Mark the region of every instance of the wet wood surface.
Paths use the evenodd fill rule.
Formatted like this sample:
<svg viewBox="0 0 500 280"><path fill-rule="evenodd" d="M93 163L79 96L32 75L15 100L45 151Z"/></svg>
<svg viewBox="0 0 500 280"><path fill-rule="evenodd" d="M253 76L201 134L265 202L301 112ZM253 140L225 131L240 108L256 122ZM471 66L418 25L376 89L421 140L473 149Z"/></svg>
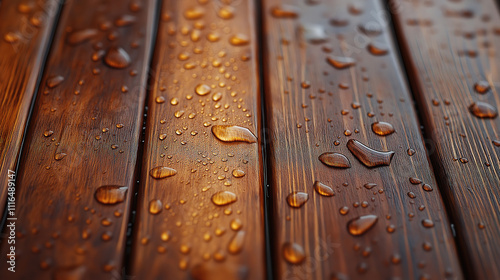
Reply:
<svg viewBox="0 0 500 280"><path fill-rule="evenodd" d="M253 1L236 1L231 5L225 5L226 1L186 1L164 0L158 30L156 49L152 65L153 81L149 96L145 144L137 209L134 228L130 275L139 279L265 279L265 251L262 174L259 134L260 108L256 27Z"/></svg>
<svg viewBox="0 0 500 280"><path fill-rule="evenodd" d="M273 1L264 1L263 11L265 36L264 75L268 127L270 131L269 144L270 183L272 207L270 211L273 266L275 279L463 279L450 226L434 176L428 160L412 102L387 18L388 12L380 1ZM391 155L367 151L360 143L378 151L394 152L390 162ZM396 132L383 136L379 135L391 132L391 125Z"/></svg>
<svg viewBox="0 0 500 280"><path fill-rule="evenodd" d="M90 1L67 1L63 8L35 103L20 163L16 193L16 273L7 272L7 262L3 261L0 266L1 279L121 279L129 212L134 191L136 162L146 92L145 87L151 53L155 21L156 1ZM4 241L1 246L1 254L5 258L12 245ZM98 188L107 185L120 186L122 190L111 187L97 192Z"/></svg>
<svg viewBox="0 0 500 280"><path fill-rule="evenodd" d="M497 47L500 43L500 17L496 3L490 0L474 1L443 1L426 3L413 1L393 1L399 12L395 13L395 22L403 53L425 129L426 134L432 140L430 154L454 223L460 250L466 264L465 269L471 279L500 279L500 238L499 208L500 190L499 163L500 143L500 121L495 112L500 104L498 92L500 76L499 69L500 60ZM477 105L471 108L473 102Z"/></svg>
<svg viewBox="0 0 500 280"><path fill-rule="evenodd" d="M38 84L39 74L50 44L51 35L59 8L58 1L45 1L41 3L24 4L17 1L2 1L0 9L0 17L3 21L0 25L0 33L2 37L0 41L0 70L0 105L3 111L0 120L0 183L0 206L5 204L7 193L7 180L8 170L15 171L34 94Z"/></svg>

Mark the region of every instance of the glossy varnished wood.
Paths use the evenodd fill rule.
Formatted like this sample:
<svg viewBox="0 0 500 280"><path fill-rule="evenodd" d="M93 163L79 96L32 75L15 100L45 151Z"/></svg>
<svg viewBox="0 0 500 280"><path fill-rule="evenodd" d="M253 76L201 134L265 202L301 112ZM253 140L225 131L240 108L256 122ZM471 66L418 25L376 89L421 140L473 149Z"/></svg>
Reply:
<svg viewBox="0 0 500 280"><path fill-rule="evenodd" d="M0 203L3 207L7 193L6 189L8 170L15 171L24 133L34 94L45 58L51 35L59 8L58 1L31 2L21 3L17 1L6 1L0 3L0 17L2 21L0 25L0 70L0 108L2 108L2 116L0 120L0 183Z"/></svg>
<svg viewBox="0 0 500 280"><path fill-rule="evenodd" d="M500 17L496 3L491 0L438 1L428 2L395 0L392 5L398 8L395 17L399 40L425 127L431 149L431 157L439 179L440 186L448 204L459 242L459 248L466 265L466 271L471 279L500 279L500 225L499 221L500 213L499 201L500 197L500 148L492 142L500 139L500 121L498 117L491 119L479 119L469 112L470 105L474 102L485 102L499 109L500 101L498 91L500 87L500 58L498 52L500 41ZM492 88L482 95L474 89L474 84L484 80Z"/></svg>
<svg viewBox="0 0 500 280"><path fill-rule="evenodd" d="M8 272L5 260L0 265L0 279L122 279L126 232L134 184L134 175L143 116L146 83L155 23L156 1L141 1L134 4L129 1L90 0L86 1L67 1L64 5L32 114L19 168L16 197L17 236L16 245L16 273ZM123 203L106 205L98 203L94 197L96 189L104 185L116 185L129 188ZM99 50L106 52L113 47L120 47L130 55L130 64L122 69L107 66L98 54L92 59ZM74 33L87 29L95 29L88 38L80 36L73 37ZM5 257L11 245L4 241L1 246L1 254ZM60 76L65 79L57 85L53 76ZM127 17L126 24L119 20L123 15L130 15L135 18Z"/></svg>
<svg viewBox="0 0 500 280"><path fill-rule="evenodd" d="M262 182L262 165L260 153L260 143L234 142L222 142L210 131L217 125L234 125L245 128L258 137L260 109L256 28L253 1L234 1L232 5L226 6L225 1L186 1L164 0L152 68L153 82L149 97L145 145L136 218L134 222L133 247L131 258L131 275L140 279L263 279L265 274L264 233ZM214 205L212 196L221 191L228 191L236 195L237 201L225 206ZM153 179L151 169L162 166L177 170L175 175L161 179ZM210 86L211 92L201 96L194 91L199 84ZM243 242L231 250L230 243L237 235L244 235ZM232 175L233 170L242 170L247 175L237 178ZM235 226L234 221L241 222L241 228Z"/></svg>
<svg viewBox="0 0 500 280"><path fill-rule="evenodd" d="M265 53L264 58L267 111L267 123L271 136L269 140L270 186L273 207L271 211L273 267L276 279L452 279L461 279L462 275L450 226L434 176L428 160L412 103L389 26L387 12L379 1L273 1L263 1ZM376 150L395 152L390 165L368 168L355 158L346 145L349 139L355 139ZM363 215L376 215L378 220L374 227L359 236L350 235L347 224L350 220ZM351 168L339 169L326 166L317 157L326 152L341 153L349 159ZM298 264L290 263L301 259L290 257L287 262L285 243L294 243L303 248L306 258ZM395 133L380 137L372 131L371 124L377 121L389 122L395 127ZM309 200L300 208L292 208L287 203L287 197L293 192L308 193ZM327 62L328 56L353 58L356 62L354 66L337 69ZM331 187L336 194L330 197L322 196L312 188L316 180ZM381 28L381 34L368 36L361 31L360 24ZM370 43L377 43L387 50L387 54L372 55L368 50ZM410 176L431 185L434 191L425 191L421 184L410 184ZM340 214L342 206L350 208L346 215ZM368 182L378 185L370 189L364 187ZM411 157L408 153L408 148L416 151ZM433 222L433 227L429 226L426 218Z"/></svg>

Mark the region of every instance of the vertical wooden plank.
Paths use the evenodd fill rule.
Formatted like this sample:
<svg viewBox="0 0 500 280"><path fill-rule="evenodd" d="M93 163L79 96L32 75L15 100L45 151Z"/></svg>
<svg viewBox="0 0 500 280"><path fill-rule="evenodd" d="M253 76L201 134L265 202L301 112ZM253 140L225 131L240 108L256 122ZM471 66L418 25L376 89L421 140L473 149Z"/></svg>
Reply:
<svg viewBox="0 0 500 280"><path fill-rule="evenodd" d="M435 179L428 160L412 103L389 28L388 11L382 8L380 1L288 1L273 0L264 2L263 13L265 19L266 49L264 60L268 125L271 134L270 145L271 174L274 267L276 279L461 279L462 275L449 223ZM385 153L364 151L360 144Z"/></svg>
<svg viewBox="0 0 500 280"><path fill-rule="evenodd" d="M13 217L17 218L15 245L3 242L1 246L2 256L6 256L15 246L16 273L7 270L11 265L4 260L0 266L0 279L121 279L127 226L133 191L137 152L142 124L147 76L155 21L156 1L89 0L85 1L69 1L64 4L58 28L46 67L31 119L20 164L16 192L16 209ZM5 227L5 232L10 233L10 227Z"/></svg>
<svg viewBox="0 0 500 280"><path fill-rule="evenodd" d="M42 65L45 59L51 35L59 8L59 1L53 0L40 2L34 1L28 1L22 2L5 0L0 5L0 34L1 38L0 43L0 105L3 111L0 120L0 205L5 205L7 194L7 182L9 170L15 171L27 121L35 90L38 85Z"/></svg>
<svg viewBox="0 0 500 280"><path fill-rule="evenodd" d="M257 43L253 1L186 1L164 0L153 66L154 84L149 96L146 136L131 263L131 275L139 279L261 279L265 278L264 230L262 184L262 167L258 140L260 107L259 98Z"/></svg>
<svg viewBox="0 0 500 280"><path fill-rule="evenodd" d="M499 58L496 46L500 45L500 17L497 4L494 0L435 1L431 2L405 1L394 0L392 5L398 8L395 19L402 50L422 116L426 132L433 141L434 152L431 156L452 215L462 255L466 261L468 276L472 279L500 279L500 273L499 258L500 260L500 188L500 159L500 121L496 114L500 101L498 91L500 87ZM483 106L491 111L484 112Z"/></svg>

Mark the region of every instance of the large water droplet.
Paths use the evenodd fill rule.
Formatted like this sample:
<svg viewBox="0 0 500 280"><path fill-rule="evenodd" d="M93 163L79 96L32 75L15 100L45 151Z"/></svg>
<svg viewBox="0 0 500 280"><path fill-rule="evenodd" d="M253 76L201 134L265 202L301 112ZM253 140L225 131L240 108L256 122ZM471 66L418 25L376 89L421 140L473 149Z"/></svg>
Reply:
<svg viewBox="0 0 500 280"><path fill-rule="evenodd" d="M242 249L244 244L245 235L245 231L238 231L235 235L231 240L228 246L228 250L231 254L235 254L239 253Z"/></svg>
<svg viewBox="0 0 500 280"><path fill-rule="evenodd" d="M283 255L286 261L291 264L299 264L303 262L305 258L305 254L304 250L301 246L296 243L286 242L283 246Z"/></svg>
<svg viewBox="0 0 500 280"><path fill-rule="evenodd" d="M320 195L330 197L330 196L334 196L335 194L332 188L318 181L315 181L313 188L314 186L314 188Z"/></svg>
<svg viewBox="0 0 500 280"><path fill-rule="evenodd" d="M351 220L347 225L349 233L354 236L359 236L365 233L375 225L378 219L378 217L374 215L364 215L366 216L361 216Z"/></svg>
<svg viewBox="0 0 500 280"><path fill-rule="evenodd" d="M236 178L240 178L245 176L245 172L243 170L235 169L232 171L232 175Z"/></svg>
<svg viewBox="0 0 500 280"><path fill-rule="evenodd" d="M308 200L309 197L307 193L301 192L291 192L287 197L287 203L288 203L290 207L299 208L303 206Z"/></svg>
<svg viewBox="0 0 500 280"><path fill-rule="evenodd" d="M385 122L376 122L372 124L372 131L376 134L382 136L390 135L391 134L395 131L393 126L392 125L392 124Z"/></svg>
<svg viewBox="0 0 500 280"><path fill-rule="evenodd" d="M176 175L177 173L177 171L175 169L163 166L159 166L150 170L150 176L156 179L161 179Z"/></svg>
<svg viewBox="0 0 500 280"><path fill-rule="evenodd" d="M353 139L350 139L347 144L347 147L356 158L367 167L386 166L390 165L394 152L392 151L388 152L378 151L370 148L358 141Z"/></svg>
<svg viewBox="0 0 500 280"><path fill-rule="evenodd" d="M332 66L338 69L344 69L352 66L355 65L355 60L352 58L348 57L344 57L328 56L327 58L327 62Z"/></svg>
<svg viewBox="0 0 500 280"><path fill-rule="evenodd" d="M218 139L224 142L240 142L255 143L257 140L256 136L248 129L243 127L238 126L226 125L214 125L211 130L214 136Z"/></svg>
<svg viewBox="0 0 500 280"><path fill-rule="evenodd" d="M219 191L212 196L212 201L215 205L222 206L230 204L236 202L237 198L236 194L233 193L228 191Z"/></svg>
<svg viewBox="0 0 500 280"><path fill-rule="evenodd" d="M104 58L104 62L109 66L114 68L121 69L125 68L130 65L131 60L128 54L124 49L118 47L113 47L108 50L108 51Z"/></svg>
<svg viewBox="0 0 500 280"><path fill-rule="evenodd" d="M67 39L67 42L72 45L76 45L84 42L90 39L99 33L97 29L92 29L88 28L90 29L79 30L81 31L76 31L70 34Z"/></svg>
<svg viewBox="0 0 500 280"><path fill-rule="evenodd" d="M493 106L487 103L483 102L474 102L476 103L472 103L469 107L470 112L474 115L479 118L495 118L498 114L497 109Z"/></svg>
<svg viewBox="0 0 500 280"><path fill-rule="evenodd" d="M328 166L339 168L350 168L351 166L349 159L343 155L339 153L323 153L323 154L319 156L319 160L324 164Z"/></svg>
<svg viewBox="0 0 500 280"><path fill-rule="evenodd" d="M97 201L103 204L110 205L117 204L122 202L125 200L128 189L127 187L112 185L107 185L99 187L96 191L95 190L94 196Z"/></svg>

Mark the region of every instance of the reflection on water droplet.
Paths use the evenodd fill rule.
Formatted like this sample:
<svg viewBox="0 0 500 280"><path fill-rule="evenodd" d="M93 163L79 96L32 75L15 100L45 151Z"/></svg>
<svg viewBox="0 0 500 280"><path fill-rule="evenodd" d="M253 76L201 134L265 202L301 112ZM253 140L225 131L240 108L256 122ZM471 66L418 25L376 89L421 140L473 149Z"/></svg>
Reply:
<svg viewBox="0 0 500 280"><path fill-rule="evenodd" d="M350 162L347 157L339 153L323 153L323 154L319 156L319 160L325 165L337 168L350 168L351 166Z"/></svg>
<svg viewBox="0 0 500 280"><path fill-rule="evenodd" d="M374 215L364 215L366 216L361 216L350 220L347 226L348 227L348 231L351 235L355 236L359 236L365 233L375 225L378 219L378 217Z"/></svg>
<svg viewBox="0 0 500 280"><path fill-rule="evenodd" d="M224 142L240 142L255 143L257 140L256 136L252 132L246 128L238 126L226 125L214 125L211 130L214 136L218 139Z"/></svg>
<svg viewBox="0 0 500 280"><path fill-rule="evenodd" d="M393 126L392 125L392 124L385 122L376 122L372 124L372 131L376 134L382 136L390 135L391 134L395 131Z"/></svg>
<svg viewBox="0 0 500 280"><path fill-rule="evenodd" d="M391 151L389 152L378 151L370 148L358 141L353 139L350 139L347 144L347 147L356 158L367 167L387 166L390 165L394 152Z"/></svg>
<svg viewBox="0 0 500 280"><path fill-rule="evenodd" d="M287 203L288 203L290 207L299 208L303 206L308 200L308 194L303 192L291 192L287 197Z"/></svg>
<svg viewBox="0 0 500 280"><path fill-rule="evenodd" d="M111 47L108 51L105 57L104 58L104 62L109 66L113 68L121 69L125 68L130 65L131 60L128 54L124 49L115 47Z"/></svg>
<svg viewBox="0 0 500 280"><path fill-rule="evenodd" d="M177 173L177 171L175 169L163 166L159 166L150 170L150 176L156 179L161 179L176 175Z"/></svg>
<svg viewBox="0 0 500 280"><path fill-rule="evenodd" d="M244 244L245 235L245 231L238 231L235 235L231 240L228 246L228 250L231 254L235 254L239 253L242 249Z"/></svg>
<svg viewBox="0 0 500 280"><path fill-rule="evenodd" d="M313 186L314 188L320 195L330 197L330 196L334 196L335 194L332 188L316 180Z"/></svg>
<svg viewBox="0 0 500 280"><path fill-rule="evenodd" d="M106 185L100 187L95 191L94 196L97 201L103 204L111 205L113 204L117 204L122 202L125 200L128 189L127 187L112 185Z"/></svg>
<svg viewBox="0 0 500 280"><path fill-rule="evenodd" d="M286 242L283 246L283 255L285 259L288 263L297 265L303 262L305 258L305 254L304 250L301 246L296 243Z"/></svg>
<svg viewBox="0 0 500 280"><path fill-rule="evenodd" d="M332 66L338 69L344 69L352 66L355 65L355 60L352 58L348 57L344 57L328 56L327 58L327 62Z"/></svg>
<svg viewBox="0 0 500 280"><path fill-rule="evenodd" d="M479 118L495 118L498 114L497 109L493 106L487 103L483 102L474 102L476 103L472 103L469 107L470 112L474 115Z"/></svg>
<svg viewBox="0 0 500 280"><path fill-rule="evenodd" d="M214 204L220 206L228 205L232 203L236 202L237 198L236 194L233 193L228 191L219 191L213 195L211 199Z"/></svg>

